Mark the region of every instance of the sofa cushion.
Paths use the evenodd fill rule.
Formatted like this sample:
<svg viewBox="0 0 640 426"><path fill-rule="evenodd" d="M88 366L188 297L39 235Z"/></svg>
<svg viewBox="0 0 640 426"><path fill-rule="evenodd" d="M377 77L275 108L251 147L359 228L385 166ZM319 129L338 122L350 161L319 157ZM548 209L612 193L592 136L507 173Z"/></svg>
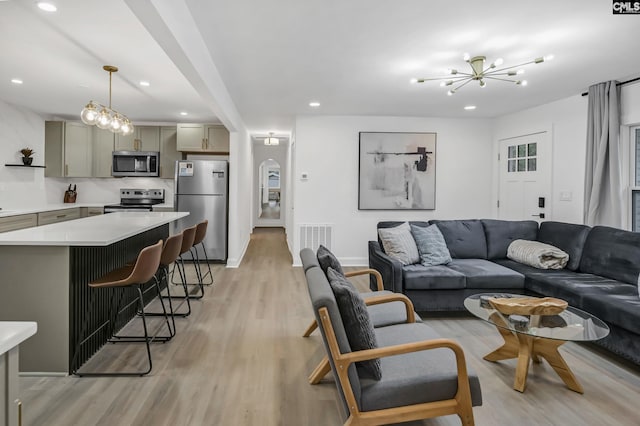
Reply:
<svg viewBox="0 0 640 426"><path fill-rule="evenodd" d="M462 274L466 277L466 289L494 289L498 288L513 289L517 289L524 288L524 276L520 273L487 260L481 259L455 259L447 266L451 269Z"/></svg>
<svg viewBox="0 0 640 426"><path fill-rule="evenodd" d="M327 273L330 285L334 293L339 310L350 347L354 351L369 349L374 349L378 347L374 330L365 302L351 284L344 277L329 267ZM366 377L376 380L380 380L381 376L380 359L374 359L356 363L359 377L363 378Z"/></svg>
<svg viewBox="0 0 640 426"><path fill-rule="evenodd" d="M459 272L453 270L443 265L439 265L427 267L419 264L404 266L402 270L404 286L404 290L418 290L441 289L464 289L466 285L465 275Z"/></svg>
<svg viewBox="0 0 640 426"><path fill-rule="evenodd" d="M589 233L586 240L580 264L580 271L614 279L630 284L636 284L640 270L640 233L631 232L619 229L601 226L595 226Z"/></svg>
<svg viewBox="0 0 640 426"><path fill-rule="evenodd" d="M584 225L556 222L550 221L541 223L538 233L538 241L557 247L569 255L569 260L566 266L567 269L574 271L579 267L585 242L588 234L591 229L589 226Z"/></svg>
<svg viewBox="0 0 640 426"><path fill-rule="evenodd" d="M411 233L410 226L407 222L405 222L393 228L379 228L378 233L385 251L389 256L399 260L403 265L418 263L420 259L416 243Z"/></svg>
<svg viewBox="0 0 640 426"><path fill-rule="evenodd" d="M333 253L324 246L320 245L318 249L316 254L319 265L326 275L329 267L330 267L344 276L344 272L342 268L340 263Z"/></svg>
<svg viewBox="0 0 640 426"><path fill-rule="evenodd" d="M451 350L444 348L422 351L394 356L381 358L382 379L380 381L366 380L361 381L360 411L368 411L429 402L453 398L457 391L457 373L455 355ZM441 338L434 330L425 324L404 324L381 328L375 330L380 346L388 346ZM467 365L471 391L472 405L477 406L482 404L482 399L480 385L477 374Z"/></svg>
<svg viewBox="0 0 640 426"><path fill-rule="evenodd" d="M420 263L424 266L433 266L450 263L452 259L443 236L436 225L431 225L427 227L423 227L414 225L410 225L412 234L416 242L420 258Z"/></svg>
<svg viewBox="0 0 640 426"><path fill-rule="evenodd" d="M487 259L487 245L483 226L481 220L434 220L429 223L436 224L443 235L452 258L456 259L468 258L483 259Z"/></svg>
<svg viewBox="0 0 640 426"><path fill-rule="evenodd" d="M581 309L586 311L604 321L640 335L640 321L638 321L638 314L640 311L640 299L638 298L636 285L630 284L620 284L622 285L596 287L588 293L583 295Z"/></svg>
<svg viewBox="0 0 640 426"><path fill-rule="evenodd" d="M528 290L544 296L560 298L566 301L572 306L582 309L584 296L591 293L606 294L608 291L615 292L615 287L627 285L616 280L592 274L581 273L570 271L566 269L556 270L543 270L524 265L511 260L498 260L497 263L525 274L525 288Z"/></svg>
<svg viewBox="0 0 640 426"><path fill-rule="evenodd" d="M512 241L519 239L528 240L536 240L538 233L538 223L534 221L512 221L500 220L482 219L481 222L483 226L485 234L487 247L487 259L491 260L496 259L503 259L507 257L507 250Z"/></svg>

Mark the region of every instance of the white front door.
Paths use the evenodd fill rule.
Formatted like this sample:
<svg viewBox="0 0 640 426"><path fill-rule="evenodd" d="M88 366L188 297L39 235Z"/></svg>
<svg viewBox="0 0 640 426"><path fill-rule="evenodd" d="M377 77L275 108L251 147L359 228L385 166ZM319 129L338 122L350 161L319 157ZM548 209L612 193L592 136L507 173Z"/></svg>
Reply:
<svg viewBox="0 0 640 426"><path fill-rule="evenodd" d="M551 220L551 160L552 156L551 147L551 138L548 131L499 140L500 151L499 156L499 187L498 218L505 220Z"/></svg>

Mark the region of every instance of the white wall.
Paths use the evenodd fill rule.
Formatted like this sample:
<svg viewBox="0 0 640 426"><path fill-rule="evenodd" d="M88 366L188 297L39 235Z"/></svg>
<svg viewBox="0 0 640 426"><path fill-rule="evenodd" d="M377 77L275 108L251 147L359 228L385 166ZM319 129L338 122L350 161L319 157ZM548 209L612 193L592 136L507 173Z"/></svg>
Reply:
<svg viewBox="0 0 640 426"><path fill-rule="evenodd" d="M252 204L251 199L253 192L253 172L251 139L249 135L244 126L238 131L230 132L229 199L229 237L227 267L238 267L249 244L252 224Z"/></svg>
<svg viewBox="0 0 640 426"><path fill-rule="evenodd" d="M44 168L5 167L5 164L22 164L21 155L18 151L23 148L29 147L35 150L33 165L44 165L44 118L29 110L6 103L0 100L0 208L6 209L13 207L31 207L43 204L45 196Z"/></svg>
<svg viewBox="0 0 640 426"><path fill-rule="evenodd" d="M304 116L296 118L294 164L294 196L295 200L293 250L294 264L298 265L300 248L298 238L300 224L328 223L334 226L332 250L346 265L368 265L367 241L376 239L376 222L384 220L417 220L491 217L491 198L492 174L492 137L490 120L401 117L341 116L308 117ZM414 132L437 132L436 163L436 211L358 211L358 159L359 135L361 131ZM309 173L309 179L305 181L299 180L302 172Z"/></svg>
<svg viewBox="0 0 640 426"><path fill-rule="evenodd" d="M266 146L262 144L254 144L253 150L254 164L254 174L255 172L253 198L254 222L256 226L285 226L287 208L288 202L286 198L287 190L287 182L286 177L289 169L287 161L288 157L288 143L282 143L277 146ZM280 167L281 184L280 219L273 220L259 219L260 214L258 206L260 201L258 170L263 161L273 159ZM264 184L265 186L265 197L268 198L268 183L265 176ZM268 174L268 167L264 167L266 177Z"/></svg>
<svg viewBox="0 0 640 426"><path fill-rule="evenodd" d="M497 153L499 152L498 141L505 138L529 134L551 129L552 147L553 154L552 163L552 190L551 209L551 215L547 218L557 221L583 223L584 179L586 146L587 114L588 98L577 95L565 99L498 118L494 121L494 153L492 160L494 174L492 186L492 203L494 215L497 215L496 207L498 182L498 176ZM560 201L560 192L571 192L571 201Z"/></svg>

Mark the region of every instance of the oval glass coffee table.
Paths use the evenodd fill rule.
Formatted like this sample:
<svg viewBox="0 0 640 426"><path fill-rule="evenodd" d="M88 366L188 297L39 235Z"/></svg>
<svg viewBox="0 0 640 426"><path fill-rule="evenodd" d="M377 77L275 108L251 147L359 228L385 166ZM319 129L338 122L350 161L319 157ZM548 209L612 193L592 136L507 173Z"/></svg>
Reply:
<svg viewBox="0 0 640 426"><path fill-rule="evenodd" d="M528 315L524 316L506 315L499 312L488 303L488 298L527 297L522 295L502 293L487 293L473 295L465 299L464 304L465 308L475 316L494 325L502 336L504 340L504 344L483 358L492 362L514 358L518 359L514 384L514 389L524 393L530 360L539 364L542 358L546 360L567 386L571 390L583 394L584 390L557 349L567 341L593 341L606 337L609 333L609 328L605 323L596 317L582 310L569 306L563 311L557 315Z"/></svg>

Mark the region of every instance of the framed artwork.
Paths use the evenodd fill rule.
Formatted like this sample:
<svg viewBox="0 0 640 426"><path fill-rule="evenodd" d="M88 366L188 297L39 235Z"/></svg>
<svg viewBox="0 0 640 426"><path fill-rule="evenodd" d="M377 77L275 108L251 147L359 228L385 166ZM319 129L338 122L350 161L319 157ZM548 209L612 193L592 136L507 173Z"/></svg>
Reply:
<svg viewBox="0 0 640 426"><path fill-rule="evenodd" d="M435 210L436 166L436 133L398 133L376 132L359 132L359 195L358 210Z"/></svg>

